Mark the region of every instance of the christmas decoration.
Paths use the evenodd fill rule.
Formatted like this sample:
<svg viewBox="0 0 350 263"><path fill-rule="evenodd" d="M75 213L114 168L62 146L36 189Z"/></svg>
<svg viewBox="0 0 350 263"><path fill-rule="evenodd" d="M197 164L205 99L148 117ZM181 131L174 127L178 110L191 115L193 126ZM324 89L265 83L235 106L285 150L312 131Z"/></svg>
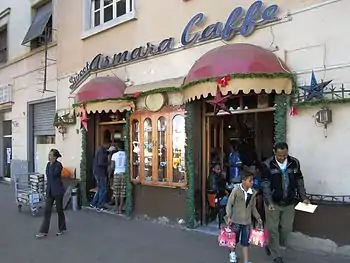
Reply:
<svg viewBox="0 0 350 263"><path fill-rule="evenodd" d="M140 92L136 92L133 94L133 98L137 98L140 97L141 92L140 94Z"/></svg>
<svg viewBox="0 0 350 263"><path fill-rule="evenodd" d="M294 78L293 74L289 73L252 73L246 74L240 73L237 73L228 75L231 79L241 79L260 78L269 79L282 78L286 78L291 79L294 83ZM201 83L210 82L217 82L217 77L213 78L202 79L197 81L194 81L182 86L182 90L187 88Z"/></svg>
<svg viewBox="0 0 350 263"><path fill-rule="evenodd" d="M215 115L221 110L228 112L230 115L231 113L231 111L227 108L225 104L227 100L231 97L233 96L231 95L222 96L221 92L219 88L219 86L217 86L217 90L214 99L207 101L210 104L214 106L214 115Z"/></svg>
<svg viewBox="0 0 350 263"><path fill-rule="evenodd" d="M226 87L231 79L230 75L223 77L217 79L217 83L219 87Z"/></svg>
<svg viewBox="0 0 350 263"><path fill-rule="evenodd" d="M194 179L195 175L194 168L194 162L195 158L194 153L194 135L193 130L195 121L193 113L194 109L194 102L186 104L185 128L186 126L186 148L185 152L186 164L187 179L188 185L186 200L187 204L187 218L186 222L188 228L196 228L196 220L195 197L195 183Z"/></svg>
<svg viewBox="0 0 350 263"><path fill-rule="evenodd" d="M81 135L82 133L81 141L81 151L80 170L80 185L81 197L81 201L82 205L87 205L88 202L87 197L87 149L87 133L85 129L81 129Z"/></svg>
<svg viewBox="0 0 350 263"><path fill-rule="evenodd" d="M132 215L133 203L133 189L131 180L130 167L130 162L128 161L126 162L125 173L125 177L127 178L126 185L126 193L125 212L126 216L130 217ZM124 126L124 130L123 132L125 136L124 139L125 150L125 154L126 156L130 156L130 114L132 114L128 111L125 115L125 120L126 122Z"/></svg>
<svg viewBox="0 0 350 263"><path fill-rule="evenodd" d="M81 128L84 128L86 132L87 131L88 131L87 123L89 119L88 120L87 113L85 105L81 105L80 107L81 115Z"/></svg>
<svg viewBox="0 0 350 263"><path fill-rule="evenodd" d="M286 141L286 122L287 106L288 108L287 101L287 95L285 94L276 94L274 104L275 102L274 124L275 122L274 133L274 138L275 142L282 142Z"/></svg>
<svg viewBox="0 0 350 263"><path fill-rule="evenodd" d="M318 100L323 99L324 95L324 90L332 81L332 80L325 82L317 83L317 81L314 73L312 70L311 81L310 86L304 86L298 87L303 90L307 93L306 96L305 100L309 101L314 99Z"/></svg>
<svg viewBox="0 0 350 263"><path fill-rule="evenodd" d="M290 110L290 116L296 116L297 114L297 109L295 105L293 105Z"/></svg>

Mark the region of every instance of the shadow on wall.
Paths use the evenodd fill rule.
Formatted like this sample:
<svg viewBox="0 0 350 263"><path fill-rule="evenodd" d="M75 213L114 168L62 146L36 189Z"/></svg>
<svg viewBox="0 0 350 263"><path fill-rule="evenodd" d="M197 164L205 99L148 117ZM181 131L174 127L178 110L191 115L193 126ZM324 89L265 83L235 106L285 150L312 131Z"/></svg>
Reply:
<svg viewBox="0 0 350 263"><path fill-rule="evenodd" d="M320 204L314 214L312 214L296 211L294 227L294 231L299 232L312 237L316 237L324 239L329 239L335 242L339 246L350 245L349 229L350 215L350 204Z"/></svg>

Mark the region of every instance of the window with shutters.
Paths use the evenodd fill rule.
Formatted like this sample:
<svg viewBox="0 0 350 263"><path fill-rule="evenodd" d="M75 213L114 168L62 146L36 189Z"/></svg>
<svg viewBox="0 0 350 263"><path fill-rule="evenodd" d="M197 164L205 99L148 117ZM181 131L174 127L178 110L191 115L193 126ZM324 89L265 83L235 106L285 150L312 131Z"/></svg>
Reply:
<svg viewBox="0 0 350 263"><path fill-rule="evenodd" d="M22 45L30 45L31 50L32 50L49 43L52 42L52 34L53 30L52 19L52 1L49 1L44 4L35 8L34 10L34 14L32 22L22 42Z"/></svg>
<svg viewBox="0 0 350 263"><path fill-rule="evenodd" d="M7 27L5 26L4 28L0 29L0 64L5 63L7 62L8 58L8 51L7 34Z"/></svg>

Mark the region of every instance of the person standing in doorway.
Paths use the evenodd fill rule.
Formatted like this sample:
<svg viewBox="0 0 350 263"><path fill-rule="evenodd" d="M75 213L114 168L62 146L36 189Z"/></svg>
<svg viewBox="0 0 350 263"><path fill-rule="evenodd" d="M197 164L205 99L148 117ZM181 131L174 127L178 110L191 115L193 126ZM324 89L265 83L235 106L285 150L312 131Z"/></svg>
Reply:
<svg viewBox="0 0 350 263"><path fill-rule="evenodd" d="M124 149L122 142L118 142L117 145L117 152L112 155L111 164L112 168L114 171L113 186L116 209L117 214L121 214L124 202L124 198L126 197L126 182L125 173L126 157Z"/></svg>
<svg viewBox="0 0 350 263"><path fill-rule="evenodd" d="M104 207L106 198L107 190L107 182L108 158L108 154L107 150L110 146L110 142L109 140L105 140L103 144L96 152L93 165L93 172L97 185L97 191L95 194L91 204L89 205L93 208L97 208L98 212L102 211L106 208Z"/></svg>
<svg viewBox="0 0 350 263"><path fill-rule="evenodd" d="M242 163L240 158L240 154L238 153L237 148L235 144L231 143L229 147L229 152L227 155L227 163L228 167L229 177L228 179L229 183L238 184L241 182L240 173L242 167Z"/></svg>
<svg viewBox="0 0 350 263"><path fill-rule="evenodd" d="M284 142L277 142L274 146L274 156L264 162L264 166L262 170L262 182L261 184L265 206L266 221L269 234L269 246L275 263L283 263L283 260L281 256L281 247L285 247L288 235L292 232L293 228L295 209L295 204L296 192L302 201L306 204L310 203L306 196L303 177L298 159L288 155L288 145Z"/></svg>
<svg viewBox="0 0 350 263"><path fill-rule="evenodd" d="M44 213L44 219L40 228L39 233L35 236L38 238L42 238L47 236L49 231L52 209L53 203L56 202L56 208L58 216L58 231L56 235L59 236L63 234L66 230L66 224L65 217L63 209L63 198L65 191L63 184L61 175L62 171L62 164L56 160L62 156L57 149L51 149L48 156L49 162L47 163L46 170L47 183L46 192L46 201Z"/></svg>

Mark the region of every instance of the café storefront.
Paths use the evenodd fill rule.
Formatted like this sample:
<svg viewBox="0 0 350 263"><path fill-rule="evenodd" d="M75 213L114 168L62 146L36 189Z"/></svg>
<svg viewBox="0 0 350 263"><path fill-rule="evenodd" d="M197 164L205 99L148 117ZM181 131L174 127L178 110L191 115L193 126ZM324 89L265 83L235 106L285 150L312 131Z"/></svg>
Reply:
<svg viewBox="0 0 350 263"><path fill-rule="evenodd" d="M274 53L256 45L237 43L220 46L211 50L197 58L185 76L141 85L125 83L116 77L108 76L108 70L131 63L137 63L143 59L160 55L171 56L176 49L175 38L171 37L154 44L148 43L141 47L117 53L111 56L99 54L76 75L70 78L72 93L76 94L76 106L82 106L83 112L87 113L86 120L88 131L83 133L83 149L81 171L83 183L89 184L92 180L91 164L95 147L100 143L105 131L103 125L114 125L108 132L113 142L115 125L123 125L117 137L123 139L128 157L127 170L130 179L127 184L127 194L125 211L127 215L147 215L152 218L165 217L172 221L184 219L189 227L195 227L199 221L205 223L207 215L206 178L210 169L210 158L208 154L214 146L224 155L226 141L232 138L228 135L227 126L235 130L241 122L252 125L251 130L259 131L254 142L258 144L261 157L269 153L273 140L284 140L286 132L287 95L291 93L293 78L286 66ZM226 41L232 40L237 32L246 37L253 33L254 29L277 20L278 5L271 5L264 8L261 1L257 1L249 7L240 27L233 27L243 14L243 8L239 7L233 10L225 23L219 22L207 26L200 32L196 31L198 26L203 26L205 17L202 12L194 16L185 27L181 37L182 50L187 50L199 43L219 38ZM224 104L220 103L220 97L228 97ZM89 98L80 99L82 93L86 94ZM270 145L266 151L262 141ZM265 134L261 134L264 129L270 129ZM256 16L258 12L261 16L259 21ZM86 186L83 192L90 189ZM223 84L223 78L227 83Z"/></svg>

